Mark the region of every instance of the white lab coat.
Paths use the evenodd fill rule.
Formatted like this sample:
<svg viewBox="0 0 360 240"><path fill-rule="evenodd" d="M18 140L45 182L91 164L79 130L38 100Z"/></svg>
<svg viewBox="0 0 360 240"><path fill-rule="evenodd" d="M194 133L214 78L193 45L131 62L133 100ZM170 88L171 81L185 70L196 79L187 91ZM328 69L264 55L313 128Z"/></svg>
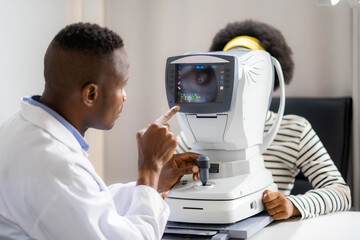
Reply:
<svg viewBox="0 0 360 240"><path fill-rule="evenodd" d="M22 101L20 111L0 127L0 239L49 239L53 240L62 239L70 240L111 239L160 239L169 215L169 208L163 200L155 190L146 186L137 186L133 183L125 184L116 184L108 187L96 173L86 154L76 139L62 124L41 108Z"/></svg>

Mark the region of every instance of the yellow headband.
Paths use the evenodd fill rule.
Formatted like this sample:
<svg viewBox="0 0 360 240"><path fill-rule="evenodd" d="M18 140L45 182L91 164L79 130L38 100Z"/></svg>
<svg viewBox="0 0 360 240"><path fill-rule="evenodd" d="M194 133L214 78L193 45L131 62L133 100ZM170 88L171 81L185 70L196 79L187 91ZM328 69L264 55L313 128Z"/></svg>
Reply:
<svg viewBox="0 0 360 240"><path fill-rule="evenodd" d="M260 45L259 40L253 37L247 36L240 36L235 38L234 38L226 44L223 50L223 51L227 51L235 47L243 47L248 48L252 50L264 50L265 52L265 49Z"/></svg>

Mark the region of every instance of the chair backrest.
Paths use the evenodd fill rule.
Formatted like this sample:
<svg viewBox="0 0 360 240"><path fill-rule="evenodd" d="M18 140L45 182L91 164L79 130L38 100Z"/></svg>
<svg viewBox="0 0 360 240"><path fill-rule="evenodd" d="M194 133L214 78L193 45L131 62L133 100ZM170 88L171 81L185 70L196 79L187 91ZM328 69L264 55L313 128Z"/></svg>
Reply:
<svg viewBox="0 0 360 240"><path fill-rule="evenodd" d="M287 98L285 105L285 114L295 114L306 118L310 123L324 145L332 159L346 181L347 175L347 171L350 154L351 131L352 111L352 99L349 97L344 97L342 98ZM299 174L296 178L294 188L291 194L301 194L313 188L311 185L303 175ZM279 98L273 98L270 108L271 111L277 112L279 102Z"/></svg>

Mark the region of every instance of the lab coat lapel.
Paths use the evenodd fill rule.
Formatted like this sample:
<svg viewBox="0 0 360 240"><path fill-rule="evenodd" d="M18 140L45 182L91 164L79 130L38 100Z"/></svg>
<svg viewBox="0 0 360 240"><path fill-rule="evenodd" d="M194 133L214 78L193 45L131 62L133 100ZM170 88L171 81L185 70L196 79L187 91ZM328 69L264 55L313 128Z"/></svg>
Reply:
<svg viewBox="0 0 360 240"><path fill-rule="evenodd" d="M80 152L87 157L87 154L82 149L80 145L76 139L68 129L64 126L56 119L46 111L39 107L35 106L21 100L21 112L24 119L33 124L37 126L50 134L55 138L66 145L74 151L76 152Z"/></svg>

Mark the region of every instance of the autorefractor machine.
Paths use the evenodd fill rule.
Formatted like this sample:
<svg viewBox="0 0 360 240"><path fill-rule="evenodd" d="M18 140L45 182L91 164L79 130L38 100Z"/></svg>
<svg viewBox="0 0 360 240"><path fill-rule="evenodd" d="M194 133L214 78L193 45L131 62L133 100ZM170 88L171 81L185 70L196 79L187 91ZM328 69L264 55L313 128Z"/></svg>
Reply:
<svg viewBox="0 0 360 240"><path fill-rule="evenodd" d="M169 221L178 222L216 224L234 223L254 215L264 210L262 199L263 193L266 189L278 191L271 174L264 166L262 154L273 140L279 128L284 111L285 95L283 75L279 62L268 53L261 50L236 49L224 52L212 52L206 53L194 52L179 56L169 57L166 64L166 93L169 106L179 105L181 107L177 116L188 146L192 151L210 157L209 179L206 184L184 177L170 192L166 200L171 210ZM280 84L280 103L277 118L268 132L264 135L264 126L272 94L274 79L275 68Z"/></svg>

